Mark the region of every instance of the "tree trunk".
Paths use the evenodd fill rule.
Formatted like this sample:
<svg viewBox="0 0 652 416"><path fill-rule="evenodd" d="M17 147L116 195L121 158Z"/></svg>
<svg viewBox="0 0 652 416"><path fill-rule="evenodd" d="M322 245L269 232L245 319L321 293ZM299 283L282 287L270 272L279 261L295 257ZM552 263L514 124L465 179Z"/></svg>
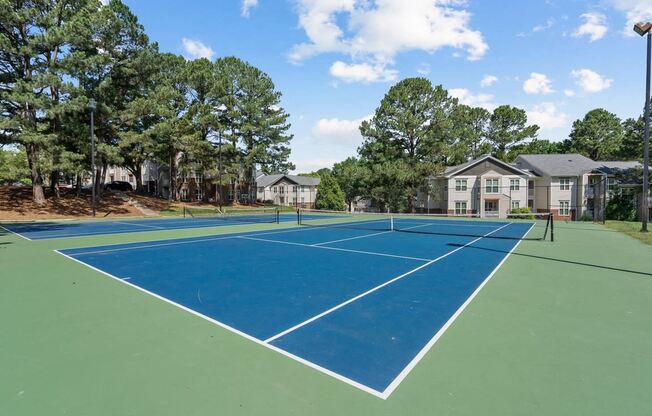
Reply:
<svg viewBox="0 0 652 416"><path fill-rule="evenodd" d="M25 146L28 158L28 163L31 174L33 197L34 204L43 205L45 202L45 197L43 187L43 180L38 165L38 145L31 143Z"/></svg>

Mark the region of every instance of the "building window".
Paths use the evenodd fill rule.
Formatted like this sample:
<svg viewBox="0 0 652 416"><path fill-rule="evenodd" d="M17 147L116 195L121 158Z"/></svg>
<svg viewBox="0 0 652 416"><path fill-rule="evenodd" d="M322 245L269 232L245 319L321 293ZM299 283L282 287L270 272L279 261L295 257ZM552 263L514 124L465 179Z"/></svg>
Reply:
<svg viewBox="0 0 652 416"><path fill-rule="evenodd" d="M264 191L264 187L258 187L258 193L263 193Z"/></svg>
<svg viewBox="0 0 652 416"><path fill-rule="evenodd" d="M293 197L292 202L293 205L296 205L297 203L297 198L295 197Z"/></svg>
<svg viewBox="0 0 652 416"><path fill-rule="evenodd" d="M203 174L199 173L197 174L196 175L196 182L198 183L202 183L203 181Z"/></svg>
<svg viewBox="0 0 652 416"><path fill-rule="evenodd" d="M514 210L518 210L520 207L520 201L511 201L511 209Z"/></svg>
<svg viewBox="0 0 652 416"><path fill-rule="evenodd" d="M570 190L570 178L560 178L559 181L560 186L559 189L562 190Z"/></svg>
<svg viewBox="0 0 652 416"><path fill-rule="evenodd" d="M285 187L283 186L278 187L280 188L280 194L285 194Z"/></svg>
<svg viewBox="0 0 652 416"><path fill-rule="evenodd" d="M292 186L292 192L295 193L297 192L297 186Z"/></svg>
<svg viewBox="0 0 652 416"><path fill-rule="evenodd" d="M305 203L305 197L301 197L301 202L302 204Z"/></svg>
<svg viewBox="0 0 652 416"><path fill-rule="evenodd" d="M134 178L132 174L129 174L128 177L129 179L127 180L131 183L133 183L133 180Z"/></svg>
<svg viewBox="0 0 652 416"><path fill-rule="evenodd" d="M458 191L467 191L467 179L456 179L455 182L455 190Z"/></svg>
<svg viewBox="0 0 652 416"><path fill-rule="evenodd" d="M519 191L520 189L520 180L518 179L510 179L510 190L513 191Z"/></svg>
<svg viewBox="0 0 652 416"><path fill-rule="evenodd" d="M277 186L273 187L273 193L277 193L277 187L275 187Z"/></svg>
<svg viewBox="0 0 652 416"><path fill-rule="evenodd" d="M185 201L188 200L188 189L184 188L182 189L181 190L181 199Z"/></svg>
<svg viewBox="0 0 652 416"><path fill-rule="evenodd" d="M197 201L203 200L203 189L199 188L198 187L195 191L195 196Z"/></svg>
<svg viewBox="0 0 652 416"><path fill-rule="evenodd" d="M121 175L121 181L125 182L126 180L126 175Z"/></svg>
<svg viewBox="0 0 652 416"><path fill-rule="evenodd" d="M609 178L607 179L608 187L608 191L611 193L613 193L616 189L617 182L615 178Z"/></svg>
<svg viewBox="0 0 652 416"><path fill-rule="evenodd" d="M306 186L303 186L302 184L301 188L301 192L305 192L306 190Z"/></svg>
<svg viewBox="0 0 652 416"><path fill-rule="evenodd" d="M460 215L468 214L467 213L467 202L465 201L456 201L455 204L455 214Z"/></svg>
<svg viewBox="0 0 652 416"><path fill-rule="evenodd" d="M497 179L486 179L485 184L485 192L488 193L499 193L499 180Z"/></svg>
<svg viewBox="0 0 652 416"><path fill-rule="evenodd" d="M570 214L570 201L560 201L559 204L559 215L562 216L569 216Z"/></svg>

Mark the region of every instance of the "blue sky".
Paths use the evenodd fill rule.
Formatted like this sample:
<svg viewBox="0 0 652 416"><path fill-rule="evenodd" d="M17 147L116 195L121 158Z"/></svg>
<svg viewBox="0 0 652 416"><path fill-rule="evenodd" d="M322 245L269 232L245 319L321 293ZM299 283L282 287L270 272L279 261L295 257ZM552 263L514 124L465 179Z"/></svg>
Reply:
<svg viewBox="0 0 652 416"><path fill-rule="evenodd" d="M603 107L623 118L639 116L644 103L645 42L631 31L633 22L652 19L652 0L303 0L165 0L125 0L145 27L150 39L159 43L161 50L181 54L190 59L202 56L212 58L234 55L246 60L269 74L283 95L282 104L291 115L293 139L291 159L299 172L318 169L355 154L361 139L357 129L360 121L371 115L392 84L406 77L423 76L447 89L464 103L491 108L505 103L527 109L530 121L543 127L538 137L559 141L568 137L572 123L593 108Z"/></svg>

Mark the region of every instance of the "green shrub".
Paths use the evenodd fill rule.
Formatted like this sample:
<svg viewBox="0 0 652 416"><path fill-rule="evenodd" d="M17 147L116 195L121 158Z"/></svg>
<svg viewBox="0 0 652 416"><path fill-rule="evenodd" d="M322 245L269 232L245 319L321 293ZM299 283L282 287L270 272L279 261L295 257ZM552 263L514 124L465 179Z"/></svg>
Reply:
<svg viewBox="0 0 652 416"><path fill-rule="evenodd" d="M335 178L331 175L323 175L319 184L315 203L317 209L343 211L346 207L344 194Z"/></svg>
<svg viewBox="0 0 652 416"><path fill-rule="evenodd" d="M627 221L635 221L637 216L636 207L633 197L630 195L625 195L621 193L617 193L612 196L606 207L606 217L608 220Z"/></svg>
<svg viewBox="0 0 652 416"><path fill-rule="evenodd" d="M520 207L522 208L517 208L511 209L510 214L521 214L513 217L515 219L534 219L535 217L530 208L526 207ZM531 215L526 215L529 214Z"/></svg>

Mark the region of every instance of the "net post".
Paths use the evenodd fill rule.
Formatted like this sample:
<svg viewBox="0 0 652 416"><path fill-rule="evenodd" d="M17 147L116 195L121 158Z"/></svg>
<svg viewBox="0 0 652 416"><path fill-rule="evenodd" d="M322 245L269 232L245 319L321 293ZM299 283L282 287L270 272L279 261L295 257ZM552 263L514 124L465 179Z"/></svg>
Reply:
<svg viewBox="0 0 652 416"><path fill-rule="evenodd" d="M186 218L186 208L184 204L182 207L183 218Z"/></svg>
<svg viewBox="0 0 652 416"><path fill-rule="evenodd" d="M276 224L279 224L280 222L280 209L278 208L276 208L275 212L275 216Z"/></svg>
<svg viewBox="0 0 652 416"><path fill-rule="evenodd" d="M550 230L551 242L554 242L554 214L553 216L551 212L550 215Z"/></svg>
<svg viewBox="0 0 652 416"><path fill-rule="evenodd" d="M296 212L297 212L297 225L300 226L301 224L301 210L299 207Z"/></svg>
<svg viewBox="0 0 652 416"><path fill-rule="evenodd" d="M394 216L392 215L390 215L390 231L395 231L394 222Z"/></svg>

